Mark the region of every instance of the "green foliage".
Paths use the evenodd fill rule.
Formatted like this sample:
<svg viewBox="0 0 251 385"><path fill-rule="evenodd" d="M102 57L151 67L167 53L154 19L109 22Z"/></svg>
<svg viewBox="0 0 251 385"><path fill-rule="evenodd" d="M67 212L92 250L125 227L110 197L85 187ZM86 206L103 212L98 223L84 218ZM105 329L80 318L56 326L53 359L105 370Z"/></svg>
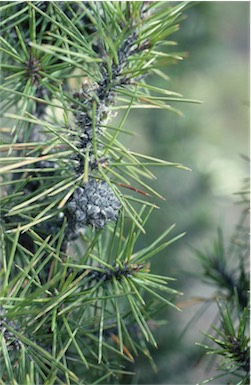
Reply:
<svg viewBox="0 0 251 385"><path fill-rule="evenodd" d="M123 232L124 222L121 217L115 228L104 234L93 235L93 231L88 231L83 240L86 248L77 264L74 257L63 253L60 248L62 243L63 229L51 239L48 237L44 240L31 229L30 234L38 246L37 252L33 254L19 244L20 230L16 234L12 245L10 259L3 260L6 267L4 284L2 290L2 303L5 310L2 314L4 326L16 344L25 350L25 359L33 361L35 378L44 379L53 375L58 382L61 372L76 382L75 365L82 365L81 374L77 372L80 377L84 373L87 378L92 374L92 381L103 372L107 372L110 368L110 377L124 373L119 368L119 363L122 358L134 362L133 356L143 349L136 342L136 335L140 336L156 346L155 340L149 326L151 315L156 305L152 301L147 304L143 297L143 290L148 292L158 301L174 306L170 301L156 292L161 291L174 297L178 292L166 286L170 278L149 273L148 260L179 237L161 243L162 239L173 229L168 229L155 243L142 250L133 253L134 244L140 233L133 224L126 239ZM14 368L14 378L21 383L23 368L19 365ZM3 355L5 365L1 365L3 379L6 375L5 368L9 361L13 363L13 357ZM16 263L16 269L11 271L12 259L20 254L20 263ZM112 336L119 346L111 346L109 342ZM20 350L15 349L15 359L19 358ZM3 339L9 336L3 329ZM142 350L145 355L149 355L148 350ZM8 372L8 381L12 380ZM29 365L27 374L31 372ZM67 350L67 356L62 359ZM92 368L89 376L88 369Z"/></svg>
<svg viewBox="0 0 251 385"><path fill-rule="evenodd" d="M198 344L206 350L208 354L221 358L217 364L217 369L222 373L211 378L203 382L203 384L216 380L222 377L228 376L229 380L239 385L249 384L250 380L250 359L249 312L249 301L250 277L247 264L249 255L249 242L247 221L249 209L249 193L248 186L249 182L246 180L242 191L239 193L243 207L239 222L236 227L229 246L227 250L225 250L222 234L219 230L219 236L217 241L214 246L213 252L209 253L204 253L198 252L197 254L201 261L204 270L203 275L208 283L212 285L217 289L216 298L219 314L219 320L217 325L210 325L214 331L214 335L205 333L205 336L211 340L212 345Z"/></svg>
<svg viewBox="0 0 251 385"><path fill-rule="evenodd" d="M91 136L92 147L90 156L95 158L96 169L93 176L103 179L113 188L116 195L121 195L117 187L121 184L128 186L133 182L135 186L145 190L145 196L152 194L159 196L142 178L152 179L154 174L146 167L154 165L184 167L180 165L151 158L145 158L124 148L117 139L131 108L143 106L138 101L145 100L148 107L174 109L162 100L167 101L173 92L148 86L144 81L145 72L154 71L158 57L162 58L162 52L153 51L154 44L151 39L165 28L166 33L171 33L176 27L170 27L175 21L184 5L169 7L162 15L158 9L161 4L147 6L146 12L150 12L153 6L155 12L143 20L139 26L137 21L143 8L142 3L114 5L117 3L98 3L96 12L92 3L78 5L94 25L94 32L87 34L85 25L67 17L56 3L46 3L47 13L34 3L29 3L26 23L29 27L20 41L16 41L13 48L3 37L4 70L5 80L2 84L2 100L6 101L2 112L9 111L14 106L18 113L6 113L5 116L15 122L11 132L13 136L12 151L21 148L21 153L8 159L8 165L1 168L1 173L16 172L19 180L14 186L15 206L4 205L4 212L23 217L23 230L56 216L77 187L87 180L91 162L86 160L86 145L81 138L79 108L85 119L85 127L90 126L93 135L88 131L81 134ZM75 77L84 79L83 88L87 86L88 100L83 102L72 97L71 93L63 92L61 84L76 67L80 73ZM141 222L129 201L136 199L141 203L145 201L125 195L121 199L121 203L128 214L140 228ZM105 121L116 109L125 107L126 111L118 127L109 127ZM27 188L27 177L34 180L33 172L39 172L36 176L39 186L29 194L29 198L20 193L20 183L25 184L21 188ZM42 114L36 110L41 107L41 103L48 107L49 119L38 119ZM57 170L51 170L52 164L47 169L38 167L45 160L50 161L57 165ZM72 129L70 117L71 112L76 116L77 126ZM17 63L15 77L9 74L12 70L11 63ZM26 46L20 43L26 39L30 41L28 55ZM33 145L28 159L25 151L25 147ZM115 92L122 105L114 106ZM102 164L101 160L109 156L109 164ZM150 96L150 90L152 89L161 96ZM46 95L44 99L36 97L40 91ZM39 25L39 33L34 32L34 24ZM126 12L132 14L131 18L125 20ZM62 120L57 117L58 109L61 110ZM27 166L28 175L23 173L23 166ZM117 50L120 57L119 65L115 54ZM48 102L46 98L53 94L53 99ZM149 36L153 24L155 33ZM100 21L101 10L105 19ZM44 34L46 39L46 44L42 44ZM15 143L21 139L23 144ZM78 167L77 175L73 170ZM77 30L76 24L81 24ZM111 41L111 35L116 44Z"/></svg>
<svg viewBox="0 0 251 385"><path fill-rule="evenodd" d="M204 253L198 252L197 254L201 261L202 266L204 270L203 275L205 277L205 281L209 283L219 290L219 295L224 295L229 301L234 302L236 294L241 306L243 307L247 306L248 302L249 279L249 275L246 268L246 264L248 252L248 243L244 244L237 244L237 248L241 250L236 250L236 245L231 243L231 248L225 252L224 248L224 244L222 232L219 229L218 240L215 242L213 252L209 253ZM234 256L231 252L232 248L235 253L235 262L234 260Z"/></svg>
<svg viewBox="0 0 251 385"><path fill-rule="evenodd" d="M237 315L241 318L237 318L237 324L234 322L235 318L232 306L231 308L226 304L224 309L222 305L218 304L220 315L220 323L219 327L212 325L215 335L210 335L206 333L205 334L214 344L211 346L201 344L197 344L206 349L208 354L224 357L219 363L218 370L223 372L223 374L218 375L202 383L204 384L230 374L236 378L238 385L242 385L249 384L250 376L250 339L247 335L249 322L248 307L244 308L243 312Z"/></svg>
<svg viewBox="0 0 251 385"><path fill-rule="evenodd" d="M180 113L172 104L179 101L187 102L178 93L146 84L146 75L153 73L165 79L160 67L180 58L176 54L161 52L161 46L168 44L167 37L178 29L178 22L187 3L169 5L156 2L6 2L1 5L1 60L2 76L1 85L2 143L0 147L2 155L1 238L2 263L1 274L1 383L56 384L118 383L124 374L134 374L126 367L141 353L153 364L147 344L157 345L152 330L159 323L152 320L163 303L176 309L175 298L179 293L167 285L172 278L150 273L150 260L184 234L177 235L164 241L174 227L169 228L151 244L140 250L137 249L137 241L153 209L157 207L153 198L164 198L150 186L154 176L150 166L173 167L188 170L184 166L137 153L126 148L118 138L123 134L137 135L137 127L128 132L125 123L132 108L155 108ZM119 122L113 126L108 122L120 111Z"/></svg>

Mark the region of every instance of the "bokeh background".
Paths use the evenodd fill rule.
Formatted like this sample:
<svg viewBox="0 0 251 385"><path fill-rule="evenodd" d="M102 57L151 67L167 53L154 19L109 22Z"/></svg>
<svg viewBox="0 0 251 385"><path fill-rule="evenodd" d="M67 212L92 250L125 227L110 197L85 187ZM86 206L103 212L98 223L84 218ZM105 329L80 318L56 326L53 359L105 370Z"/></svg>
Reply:
<svg viewBox="0 0 251 385"><path fill-rule="evenodd" d="M186 231L186 236L161 253L151 268L157 273L177 278L174 286L184 294L180 301L182 312L167 310L160 315L162 319L166 319L169 323L154 332L160 345L158 350L152 350L153 357L159 369L155 374L143 357L134 369L137 374L133 382L127 378L128 383L153 384L197 384L215 374L216 364L202 357L202 349L194 344L203 340L202 332L208 332L216 311L213 306L188 305L187 301L194 297L210 297L214 290L202 282L202 270L199 262L195 255L195 249L204 250L211 247L217 236L217 228L222 227L226 245L237 222L240 211L235 193L241 190L243 181L249 174L249 164L243 157L249 155L249 26L250 6L249 2L206 2L195 3L184 12L185 18L180 24L180 31L171 37L179 44L171 51L184 53L184 61L170 63L162 69L170 78L165 88L181 93L188 98L201 100L203 104L172 104L183 112L184 118L166 111L156 110L133 110L126 126L132 129L140 136L139 140L123 139L128 147L150 155L174 162L179 162L191 168L192 172L168 168L155 169L157 180L151 185L167 199L156 203L162 208L154 212L146 227L147 235L141 238L141 246L147 244L157 238L170 224L177 223L173 235ZM152 77L147 81L162 88L165 83ZM192 319L198 313L197 321ZM225 383L224 379L216 383Z"/></svg>

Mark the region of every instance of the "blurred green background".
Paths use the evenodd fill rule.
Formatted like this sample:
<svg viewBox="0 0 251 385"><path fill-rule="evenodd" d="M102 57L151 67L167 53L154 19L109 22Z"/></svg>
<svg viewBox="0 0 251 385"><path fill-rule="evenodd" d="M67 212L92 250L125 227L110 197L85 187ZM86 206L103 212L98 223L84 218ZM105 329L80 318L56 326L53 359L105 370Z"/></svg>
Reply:
<svg viewBox="0 0 251 385"><path fill-rule="evenodd" d="M125 142L129 148L173 162L179 162L191 168L192 172L168 168L155 169L157 179L151 186L166 197L166 201L155 201L161 208L154 212L146 227L147 235L141 238L140 247L151 242L172 224L177 223L173 235L186 231L187 235L158 256L152 267L152 271L178 279L172 286L184 292L182 303L192 297L209 297L213 290L201 282L201 266L195 256L194 248L204 250L211 246L217 235L217 228L221 226L227 243L237 222L240 210L236 203L238 199L234 194L242 188L243 179L248 176L248 163L241 157L249 155L249 2L202 2L196 3L184 12L185 18L180 25L180 30L171 38L179 44L171 50L186 53L183 61L162 68L170 78L166 85L153 77L147 80L152 84L181 93L184 97L201 100L203 104L172 104L184 113L184 118L162 110L133 110L125 127L133 129L140 137L138 141L127 138ZM194 345L203 339L202 332L206 332L214 319L215 310L212 306L205 310L196 323L192 322L182 336L183 329L201 307L200 306L184 306L181 312L167 310L159 316L168 320L168 324L155 332L159 346L158 351L152 350L153 357L159 369L155 374L144 358L135 366L136 376L132 383L151 384L196 384L215 374L214 364L208 368L208 360L201 359L202 349ZM216 382L224 384L224 380Z"/></svg>

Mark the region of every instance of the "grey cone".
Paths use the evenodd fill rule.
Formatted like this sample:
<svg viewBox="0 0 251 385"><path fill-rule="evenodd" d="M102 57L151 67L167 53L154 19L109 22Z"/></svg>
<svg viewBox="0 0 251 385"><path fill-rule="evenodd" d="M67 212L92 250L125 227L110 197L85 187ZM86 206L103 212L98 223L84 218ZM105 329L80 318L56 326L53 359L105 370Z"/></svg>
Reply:
<svg viewBox="0 0 251 385"><path fill-rule="evenodd" d="M116 221L118 216L118 212L121 207L121 203L107 183L104 181L98 181L92 178L82 186L77 188L74 193L71 200L68 203L66 207L66 216L68 221L69 233L75 233L85 226L90 225L95 228L104 228L104 227L108 221Z"/></svg>

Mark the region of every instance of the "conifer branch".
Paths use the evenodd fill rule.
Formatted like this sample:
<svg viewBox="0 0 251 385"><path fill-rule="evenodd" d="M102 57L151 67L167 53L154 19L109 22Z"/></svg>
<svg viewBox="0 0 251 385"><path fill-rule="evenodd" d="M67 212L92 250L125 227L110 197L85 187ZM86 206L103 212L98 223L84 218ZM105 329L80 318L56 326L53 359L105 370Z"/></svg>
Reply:
<svg viewBox="0 0 251 385"><path fill-rule="evenodd" d="M169 162L128 150L120 141L120 133L127 132L126 121L132 108L159 108L177 112L172 103L188 101L177 93L147 84L147 75L154 73L164 77L158 66L158 59L170 60L178 55L161 52L161 45L169 35L177 30L179 20L186 3L174 5L146 2L15 2L1 4L2 54L1 115L7 128L0 148L3 152L1 209L2 213L1 228L3 257L0 326L2 352L0 374L6 383L82 384L119 381L125 373L133 374L121 366L128 362L132 363L140 351L154 366L147 344L157 345L153 331L158 324L154 319L155 314L164 304L176 309L175 299L180 293L168 286L172 278L150 273L150 259L185 235L181 234L168 239L172 226L150 245L136 251L136 243L153 209L157 207L152 197L163 198L150 184L155 175L149 168L153 166L187 168L178 163ZM117 126L110 124L118 109L124 113ZM74 92L71 80L78 79L80 90Z"/></svg>

